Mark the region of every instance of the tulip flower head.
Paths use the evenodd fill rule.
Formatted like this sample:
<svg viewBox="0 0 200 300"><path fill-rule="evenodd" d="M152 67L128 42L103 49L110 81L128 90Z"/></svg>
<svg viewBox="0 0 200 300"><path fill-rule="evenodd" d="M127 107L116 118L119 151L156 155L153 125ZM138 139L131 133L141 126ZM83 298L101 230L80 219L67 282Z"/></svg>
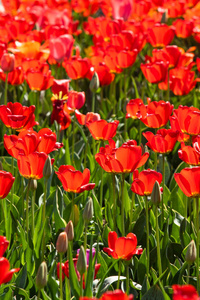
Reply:
<svg viewBox="0 0 200 300"><path fill-rule="evenodd" d="M174 285L172 286L173 292L173 300L197 300L199 299L198 294L194 286L190 285L184 285L182 286L178 285Z"/></svg>
<svg viewBox="0 0 200 300"><path fill-rule="evenodd" d="M131 233L130 233L125 237L119 237L118 239L117 233L113 231L110 231L108 237L108 248L103 248L103 251L110 255L115 259L120 259L118 258L125 260L130 260L134 254L140 254L144 251L143 250L142 248L137 248L137 238L135 234Z"/></svg>
<svg viewBox="0 0 200 300"><path fill-rule="evenodd" d="M9 242L6 238L5 236L0 236L0 257L2 257L6 250L9 244Z"/></svg>
<svg viewBox="0 0 200 300"><path fill-rule="evenodd" d="M59 179L62 183L64 190L68 192L79 193L80 193L86 190L90 190L94 188L95 187L95 183L89 183L90 176L90 172L88 168L84 169L83 173L82 173L74 168L73 166L67 165L63 165L61 166L60 166L58 171L54 173L56 173Z"/></svg>
<svg viewBox="0 0 200 300"><path fill-rule="evenodd" d="M0 118L5 125L5 126L16 130L19 131L26 129L32 128L34 126L39 124L35 121L35 116L34 114L35 108L34 104L29 107L24 106L23 107L21 103L16 102L14 103L10 102L6 105L0 105Z"/></svg>
<svg viewBox="0 0 200 300"><path fill-rule="evenodd" d="M178 137L178 131L174 131L170 129L160 129L156 132L158 133L155 135L151 132L147 132L143 133L143 136L149 141L145 144L149 147L155 152L162 153L168 153L172 151L174 147Z"/></svg>
<svg viewBox="0 0 200 300"><path fill-rule="evenodd" d="M110 139L109 141L109 145L106 145L105 148L101 147L100 152L95 155L95 158L98 163L106 172L119 173L131 173L131 172L145 164L149 156L147 152L142 155L142 150L141 146L137 146L137 142L133 140L129 140L129 141L124 143L121 147L117 148L115 148L115 143L114 141Z"/></svg>
<svg viewBox="0 0 200 300"><path fill-rule="evenodd" d="M174 174L174 178L180 188L187 197L200 197L200 167L198 166L199 167L186 168L182 170L181 171L180 173L176 173Z"/></svg>
<svg viewBox="0 0 200 300"><path fill-rule="evenodd" d="M131 190L135 193L142 196L147 196L151 195L155 181L158 181L159 185L162 181L162 174L153 170L148 169L140 172L140 174L138 170L135 170L133 173L133 182L131 186Z"/></svg>
<svg viewBox="0 0 200 300"><path fill-rule="evenodd" d="M15 268L10 270L10 264L8 260L4 257L1 257L0 260L0 285L4 283L6 283L10 281L11 280L14 273L19 271L21 269L19 268Z"/></svg>
<svg viewBox="0 0 200 300"><path fill-rule="evenodd" d="M7 196L11 189L15 179L10 172L5 172L7 171L0 170L0 199L4 199Z"/></svg>

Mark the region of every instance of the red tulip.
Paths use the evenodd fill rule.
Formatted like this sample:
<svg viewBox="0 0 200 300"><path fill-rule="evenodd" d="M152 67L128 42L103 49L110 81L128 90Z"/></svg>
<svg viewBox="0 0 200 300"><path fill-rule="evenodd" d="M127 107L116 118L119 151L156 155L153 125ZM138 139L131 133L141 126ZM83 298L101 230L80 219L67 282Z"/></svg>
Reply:
<svg viewBox="0 0 200 300"><path fill-rule="evenodd" d="M0 174L0 199L2 199L6 197L10 191L12 187L13 183L15 179L10 172L2 171L1 169Z"/></svg>
<svg viewBox="0 0 200 300"><path fill-rule="evenodd" d="M35 110L35 106L33 105L29 107L23 106L20 103L16 102L14 103L10 102L6 105L1 105L0 108L0 118L2 121L6 126L6 127L10 127L18 131L31 128L33 126L38 124L35 120L34 112Z"/></svg>
<svg viewBox="0 0 200 300"><path fill-rule="evenodd" d="M101 119L100 115L98 113L88 112L86 115L82 114L77 110L75 110L75 115L77 119L77 121L82 125L86 125L87 127L87 124L92 122L97 121Z"/></svg>
<svg viewBox="0 0 200 300"><path fill-rule="evenodd" d="M28 155L27 156L21 153L20 152L17 158L17 162L19 171L22 176L28 179L41 179L43 176L43 171L44 165L48 156L46 153L40 152L42 153L37 152L33 152Z"/></svg>
<svg viewBox="0 0 200 300"><path fill-rule="evenodd" d="M49 42L50 54L57 62L62 62L64 59L65 58L69 59L71 55L74 41L74 40L72 36L73 35L65 34L55 38L50 38Z"/></svg>
<svg viewBox="0 0 200 300"><path fill-rule="evenodd" d="M91 134L95 140L107 140L114 137L116 135L116 131L119 123L118 119L114 121L109 123L105 120L96 120L98 121L90 122L86 124Z"/></svg>
<svg viewBox="0 0 200 300"><path fill-rule="evenodd" d="M128 103L126 107L127 115L126 113L126 118L138 119L138 113L143 109L145 112L145 106L143 102L143 100L139 99L131 99Z"/></svg>
<svg viewBox="0 0 200 300"><path fill-rule="evenodd" d="M141 69L146 79L151 83L158 83L164 81L166 81L165 80L167 76L168 67L168 63L166 63L163 61L157 61L153 63L141 64Z"/></svg>
<svg viewBox="0 0 200 300"><path fill-rule="evenodd" d="M69 266L69 262L68 260L64 263L62 263L62 280L64 280L65 276L68 278L70 277ZM76 274L79 281L80 281L81 277L79 271L78 273L77 267L78 253L76 257L77 258L73 258L73 261ZM95 264L94 277L95 280L96 278L96 276L101 266L100 264ZM57 265L57 275L59 279L60 277L59 270L60 264L59 262ZM85 288L84 274L83 277L83 288ZM87 265L87 270L89 266L90 265Z"/></svg>
<svg viewBox="0 0 200 300"><path fill-rule="evenodd" d="M131 186L131 190L135 193L142 196L147 196L151 195L155 182L158 181L159 185L162 181L162 174L153 170L148 169L140 172L140 174L138 170L135 170L133 173L133 182Z"/></svg>
<svg viewBox="0 0 200 300"><path fill-rule="evenodd" d="M62 183L64 190L68 192L80 193L86 190L90 190L94 188L95 187L95 183L89 183L90 176L90 172L89 169L85 168L82 174L80 171L74 170L76 169L72 166L68 165L62 165L61 167L60 165L58 172L55 172Z"/></svg>
<svg viewBox="0 0 200 300"><path fill-rule="evenodd" d="M121 290L116 290L112 291L109 291L105 293L101 296L100 300L133 300L133 295L129 295L129 296ZM87 297L80 297L80 300L97 300L97 298L91 297L93 298Z"/></svg>
<svg viewBox="0 0 200 300"><path fill-rule="evenodd" d="M190 20L178 19L177 19L173 22L173 26L175 27L175 32L177 37L186 38L192 35L194 26L194 22Z"/></svg>
<svg viewBox="0 0 200 300"><path fill-rule="evenodd" d="M173 130L169 129L161 129L157 131L156 135L155 135L151 132L147 132L143 133L144 137L149 141L145 144L149 147L155 152L162 153L168 153L172 151L174 147L178 137L178 131L174 132Z"/></svg>
<svg viewBox="0 0 200 300"><path fill-rule="evenodd" d="M173 27L163 23L156 23L155 25L148 29L147 34L148 34L147 39L150 44L154 47L163 47L170 44L174 37L175 31Z"/></svg>
<svg viewBox="0 0 200 300"><path fill-rule="evenodd" d="M90 73L91 64L88 58L82 58L75 56L73 56L71 60L64 61L63 64L62 64L66 71L69 77L76 80L82 78L86 78L91 79L91 71Z"/></svg>
<svg viewBox="0 0 200 300"><path fill-rule="evenodd" d="M140 112L138 113L138 117L147 127L154 128L158 128L162 127L166 125L173 110L173 105L172 105L167 101L168 102L162 100L158 101L154 101L147 103L149 104L145 106L145 109L142 108Z"/></svg>
<svg viewBox="0 0 200 300"><path fill-rule="evenodd" d="M79 109L84 105L85 101L85 92L82 92L70 91L68 95L67 106L73 109L73 110L78 109Z"/></svg>
<svg viewBox="0 0 200 300"><path fill-rule="evenodd" d="M200 167L194 167L190 168L186 168L182 170L181 171L180 173L176 173L174 174L174 178L180 188L187 197L200 197Z"/></svg>
<svg viewBox="0 0 200 300"><path fill-rule="evenodd" d="M9 244L9 242L6 238L5 236L0 236L0 257L2 257L6 250Z"/></svg>
<svg viewBox="0 0 200 300"><path fill-rule="evenodd" d="M26 73L26 80L31 90L39 91L43 90L47 90L49 88L53 85L53 75L52 77L51 72L49 69L47 72L43 73L42 71L38 70L29 69Z"/></svg>
<svg viewBox="0 0 200 300"><path fill-rule="evenodd" d="M172 128L177 130L181 133L188 134L194 136L200 134L200 124L199 119L200 115L200 111L199 109L194 107L190 107L179 105L178 109L175 109L173 113L173 115L170 119L171 124Z"/></svg>
<svg viewBox="0 0 200 300"><path fill-rule="evenodd" d="M178 150L178 155L180 159L187 163L187 164L196 166L200 165L200 151L199 153L195 150L196 149L190 146L187 146L183 143L181 143L181 148L182 149Z"/></svg>
<svg viewBox="0 0 200 300"><path fill-rule="evenodd" d="M117 233L114 231L110 231L108 235L108 248L103 248L103 251L110 255L115 259L119 259L120 258L124 260L130 260L134 254L140 254L144 251L143 250L142 248L137 248L137 238L135 234L131 233L130 233L125 237L119 237L118 239Z"/></svg>
<svg viewBox="0 0 200 300"><path fill-rule="evenodd" d="M62 147L64 145L61 143L57 143L56 140L56 134L53 132L48 128L42 128L38 133L32 130L25 130L21 132L18 136L14 135L7 136L5 133L4 138L4 146L7 151L9 154L17 159L19 153L24 153L26 156L33 152L43 152L47 154Z"/></svg>
<svg viewBox="0 0 200 300"><path fill-rule="evenodd" d="M115 142L111 140L109 140L109 145L106 145L105 148L101 147L100 152L95 155L95 158L98 163L106 172L119 173L131 173L131 172L145 164L149 156L147 152L142 155L142 149L139 145L138 147L136 141L129 141L125 143L120 147L119 148L115 148Z"/></svg>
<svg viewBox="0 0 200 300"><path fill-rule="evenodd" d="M68 95L69 91L69 86L70 80L68 79L61 79L59 80L53 79L53 85L51 87L52 93L59 96L59 95L62 91L62 96Z"/></svg>
<svg viewBox="0 0 200 300"><path fill-rule="evenodd" d="M5 73L13 71L15 62L15 56L13 54L9 53L4 53L1 58L1 68Z"/></svg>
<svg viewBox="0 0 200 300"><path fill-rule="evenodd" d="M64 105L63 100L54 100L53 102L52 100L53 106L53 110L51 116L51 123L54 123L52 122L57 121L57 123L61 125L60 130L63 130L69 127L71 123L71 118L69 114L69 113L64 110Z"/></svg>
<svg viewBox="0 0 200 300"><path fill-rule="evenodd" d="M195 72L191 71L188 67L179 67L181 68L177 68L170 70L170 90L172 90L175 95L181 95L179 96L186 95L196 86L196 83L200 81L199 77L195 79Z"/></svg>
<svg viewBox="0 0 200 300"><path fill-rule="evenodd" d="M174 285L172 286L173 292L173 300L199 300L198 294L194 286L190 285L184 285L182 286L178 285Z"/></svg>
<svg viewBox="0 0 200 300"><path fill-rule="evenodd" d="M103 294L101 298L99 299L104 300L133 300L133 295L129 295L129 297L127 294L120 290L117 290L113 291L109 291Z"/></svg>
<svg viewBox="0 0 200 300"><path fill-rule="evenodd" d="M10 281L11 280L14 273L19 271L21 269L19 268L11 269L10 271L10 264L8 260L6 258L2 257L0 259L0 285L4 283L6 283Z"/></svg>

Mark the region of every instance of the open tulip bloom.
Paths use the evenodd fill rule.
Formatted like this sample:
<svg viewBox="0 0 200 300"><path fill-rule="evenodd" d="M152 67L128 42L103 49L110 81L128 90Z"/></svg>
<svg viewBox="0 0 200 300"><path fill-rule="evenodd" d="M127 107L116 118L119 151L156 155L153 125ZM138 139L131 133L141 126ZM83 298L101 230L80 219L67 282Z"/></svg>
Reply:
<svg viewBox="0 0 200 300"><path fill-rule="evenodd" d="M59 179L62 183L64 190L68 192L79 193L84 192L82 191L94 189L95 185L95 183L89 183L90 176L90 172L89 169L85 169L82 174L80 171L74 170L76 169L72 166L68 165L63 165L59 167L59 169L56 173Z"/></svg>
<svg viewBox="0 0 200 300"><path fill-rule="evenodd" d="M103 248L104 252L105 252L109 255L110 255L115 259L130 260L134 254L140 255L141 253L142 255L143 249L141 248L137 248L137 238L135 234L131 233L130 233L125 237L119 237L118 239L117 233L114 231L110 231L108 237L108 248Z"/></svg>

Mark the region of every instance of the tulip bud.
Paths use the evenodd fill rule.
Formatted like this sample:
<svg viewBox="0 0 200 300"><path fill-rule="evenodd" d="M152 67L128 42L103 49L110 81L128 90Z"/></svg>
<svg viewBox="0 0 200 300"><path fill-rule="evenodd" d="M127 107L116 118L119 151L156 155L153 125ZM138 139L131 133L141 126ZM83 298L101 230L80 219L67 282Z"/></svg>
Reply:
<svg viewBox="0 0 200 300"><path fill-rule="evenodd" d="M48 156L45 162L43 170L43 176L47 179L51 176L52 172L51 158Z"/></svg>
<svg viewBox="0 0 200 300"><path fill-rule="evenodd" d="M81 274L79 275L83 275L86 271L87 266L86 259L85 251L83 246L81 246L77 262L77 267L76 265L78 272Z"/></svg>
<svg viewBox="0 0 200 300"><path fill-rule="evenodd" d="M89 87L92 92L96 92L100 85L99 80L98 74L95 72L94 72L93 76L90 82Z"/></svg>
<svg viewBox="0 0 200 300"><path fill-rule="evenodd" d="M151 199L152 203L156 205L157 207L161 201L161 195L160 186L158 182L159 181L155 181L155 184L154 184L151 196Z"/></svg>
<svg viewBox="0 0 200 300"><path fill-rule="evenodd" d="M15 56L13 54L9 53L4 53L1 58L1 68L5 73L13 71L14 67L15 60Z"/></svg>
<svg viewBox="0 0 200 300"><path fill-rule="evenodd" d="M65 253L67 251L68 247L68 239L67 234L64 230L64 232L61 232L58 237L56 244L56 249L58 252L59 253Z"/></svg>
<svg viewBox="0 0 200 300"><path fill-rule="evenodd" d="M74 231L73 222L70 220L67 225L65 229L65 231L67 234L68 240L71 241L74 239Z"/></svg>
<svg viewBox="0 0 200 300"><path fill-rule="evenodd" d="M37 189L37 180L33 179L30 181L30 190L34 190L33 191Z"/></svg>
<svg viewBox="0 0 200 300"><path fill-rule="evenodd" d="M83 218L86 223L88 223L93 217L93 203L92 198L89 198L85 206L83 213Z"/></svg>
<svg viewBox="0 0 200 300"><path fill-rule="evenodd" d="M39 288L37 289L41 289L45 287L47 283L47 266L46 262L42 262L39 267L38 272L37 270L36 281L36 286Z"/></svg>
<svg viewBox="0 0 200 300"><path fill-rule="evenodd" d="M194 240L192 240L189 244L187 248L187 251L185 257L186 262L189 262L187 263L192 264L196 259L196 246Z"/></svg>
<svg viewBox="0 0 200 300"><path fill-rule="evenodd" d="M3 166L1 160L0 163L0 170L3 171Z"/></svg>

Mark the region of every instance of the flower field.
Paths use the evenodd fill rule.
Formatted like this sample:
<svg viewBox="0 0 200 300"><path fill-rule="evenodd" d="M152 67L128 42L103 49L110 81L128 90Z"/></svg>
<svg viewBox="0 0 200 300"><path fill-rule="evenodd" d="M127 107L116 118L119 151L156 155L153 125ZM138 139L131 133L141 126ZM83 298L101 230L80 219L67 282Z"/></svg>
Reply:
<svg viewBox="0 0 200 300"><path fill-rule="evenodd" d="M198 300L200 291L200 232L200 185L200 1L196 0L67 0L2 0L0 15L0 208L0 300L20 299L67 300Z"/></svg>

